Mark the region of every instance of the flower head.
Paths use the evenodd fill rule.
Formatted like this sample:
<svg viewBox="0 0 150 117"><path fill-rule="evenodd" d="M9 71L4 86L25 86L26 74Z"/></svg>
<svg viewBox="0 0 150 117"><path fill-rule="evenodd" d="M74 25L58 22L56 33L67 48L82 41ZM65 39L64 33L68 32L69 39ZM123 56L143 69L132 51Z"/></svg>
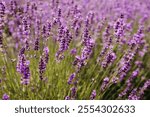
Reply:
<svg viewBox="0 0 150 117"><path fill-rule="evenodd" d="M96 90L93 90L90 97L91 100L94 100L96 96Z"/></svg>
<svg viewBox="0 0 150 117"><path fill-rule="evenodd" d="M2 99L5 100L9 100L10 99L9 94L8 96L5 92L5 95L4 93Z"/></svg>

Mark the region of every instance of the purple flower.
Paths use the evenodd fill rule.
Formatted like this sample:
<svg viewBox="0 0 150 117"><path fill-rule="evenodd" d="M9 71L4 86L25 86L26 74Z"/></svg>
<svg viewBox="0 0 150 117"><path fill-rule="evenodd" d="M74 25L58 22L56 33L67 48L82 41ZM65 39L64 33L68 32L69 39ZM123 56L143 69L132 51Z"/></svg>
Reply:
<svg viewBox="0 0 150 117"><path fill-rule="evenodd" d="M139 20L139 24L143 24L147 21L149 16L146 14L144 14L142 18Z"/></svg>
<svg viewBox="0 0 150 117"><path fill-rule="evenodd" d="M5 7L3 3L1 1L0 4L0 17L4 17L5 13Z"/></svg>
<svg viewBox="0 0 150 117"><path fill-rule="evenodd" d="M70 52L72 55L76 55L77 51L77 49L75 48L70 51Z"/></svg>
<svg viewBox="0 0 150 117"><path fill-rule="evenodd" d="M9 100L10 99L9 94L8 96L5 92L5 95L4 93L2 99L5 100Z"/></svg>
<svg viewBox="0 0 150 117"><path fill-rule="evenodd" d="M43 51L44 51L45 58L45 62L48 63L49 57L49 48L47 47L45 47Z"/></svg>
<svg viewBox="0 0 150 117"><path fill-rule="evenodd" d="M0 31L0 48L3 44L3 40L2 31Z"/></svg>
<svg viewBox="0 0 150 117"><path fill-rule="evenodd" d="M145 90L150 87L150 79L145 82L143 87Z"/></svg>
<svg viewBox="0 0 150 117"><path fill-rule="evenodd" d="M60 42L61 41L61 37L62 39L64 34L65 36L64 26L62 24L60 27L59 25L58 34L58 39L56 40Z"/></svg>
<svg viewBox="0 0 150 117"><path fill-rule="evenodd" d="M150 79L149 79L144 83L143 87L141 87L139 91L139 95L140 99L144 96L144 92L148 89L150 88Z"/></svg>
<svg viewBox="0 0 150 117"><path fill-rule="evenodd" d="M136 78L137 77L139 73L139 69L136 69L136 70L132 72L131 76L129 78L126 82L126 86L124 90L119 94L119 97L123 97L123 96L127 95L127 93L131 90L132 86L133 88L132 83L135 77Z"/></svg>
<svg viewBox="0 0 150 117"><path fill-rule="evenodd" d="M24 16L22 19L22 28L24 41L26 49L29 50L29 42L30 30L31 24L30 26L30 21L28 16Z"/></svg>
<svg viewBox="0 0 150 117"><path fill-rule="evenodd" d="M68 80L68 84L70 85L75 77L77 75L74 73L72 74L71 74Z"/></svg>
<svg viewBox="0 0 150 117"><path fill-rule="evenodd" d="M139 67L143 66L142 65L142 61L135 61L135 64Z"/></svg>
<svg viewBox="0 0 150 117"><path fill-rule="evenodd" d="M102 37L103 43L107 43L110 35L111 26L109 25L108 25L103 33L103 39Z"/></svg>
<svg viewBox="0 0 150 117"><path fill-rule="evenodd" d="M16 14L17 8L17 2L14 0L12 0L10 4L11 4L10 9L13 14Z"/></svg>
<svg viewBox="0 0 150 117"><path fill-rule="evenodd" d="M36 38L34 48L34 50L38 51L39 49L39 38Z"/></svg>
<svg viewBox="0 0 150 117"><path fill-rule="evenodd" d="M107 77L105 78L104 78L103 82L106 83L110 82L109 81L109 78Z"/></svg>
<svg viewBox="0 0 150 117"><path fill-rule="evenodd" d="M42 56L40 57L39 68L39 76L42 81L43 79L43 75L46 69L47 64L49 59L49 48L48 47L44 47Z"/></svg>
<svg viewBox="0 0 150 117"><path fill-rule="evenodd" d="M133 70L132 77L132 78L134 77L138 77L137 76L139 73L139 69L138 69L134 71Z"/></svg>
<svg viewBox="0 0 150 117"><path fill-rule="evenodd" d="M109 64L113 63L113 61L117 58L115 53L111 51L109 52L108 53L105 58L105 59L102 63L102 65L105 69Z"/></svg>
<svg viewBox="0 0 150 117"><path fill-rule="evenodd" d="M22 84L27 85L30 83L30 72L29 63L30 65L29 61L26 61L25 67L23 73L23 75L21 81Z"/></svg>
<svg viewBox="0 0 150 117"><path fill-rule="evenodd" d="M133 51L129 50L123 57L120 61L119 63L119 67L120 69L119 68L118 74L120 77L120 81L122 81L125 77L128 71L130 70L131 66L131 62L133 59L135 55L135 51Z"/></svg>
<svg viewBox="0 0 150 117"><path fill-rule="evenodd" d="M60 7L58 10L58 17L60 18L62 14L61 9Z"/></svg>
<svg viewBox="0 0 150 117"><path fill-rule="evenodd" d="M91 100L94 100L96 96L96 90L93 90L90 97Z"/></svg>
<svg viewBox="0 0 150 117"><path fill-rule="evenodd" d="M36 18L34 25L35 30L35 34L37 37L35 38L39 38L40 34L41 26L40 28L40 23L41 23L39 19Z"/></svg>
<svg viewBox="0 0 150 117"><path fill-rule="evenodd" d="M18 72L20 72L18 73L23 74L25 67L26 58L24 54L22 54L18 56L17 67L16 65L17 71Z"/></svg>
<svg viewBox="0 0 150 117"><path fill-rule="evenodd" d="M65 100L70 100L70 98L71 97L67 96L66 95Z"/></svg>
<svg viewBox="0 0 150 117"><path fill-rule="evenodd" d="M133 35L133 38L127 43L130 45L131 49L136 48L136 51L139 47L140 46L143 44L144 33L143 35L143 26L140 25L138 30L136 34Z"/></svg>
<svg viewBox="0 0 150 117"><path fill-rule="evenodd" d="M76 95L77 89L75 86L71 88L71 97L74 99Z"/></svg>
<svg viewBox="0 0 150 117"><path fill-rule="evenodd" d="M121 39L124 34L124 27L125 23L124 22L124 18L123 13L121 16L116 22L114 26L115 33L114 34L116 38L116 42L121 42Z"/></svg>
<svg viewBox="0 0 150 117"><path fill-rule="evenodd" d="M137 96L137 89L135 89L137 88L133 89L131 93L129 94L128 99L131 100L139 100L139 96Z"/></svg>
<svg viewBox="0 0 150 117"><path fill-rule="evenodd" d="M86 44L82 50L81 56L76 56L75 59L74 63L72 64L76 66L77 64L77 72L79 72L83 66L85 66L87 63L87 61L90 57L92 53L92 48L93 50L94 44L95 44L93 38L92 40L90 36L89 39L88 43L86 43Z"/></svg>
<svg viewBox="0 0 150 117"><path fill-rule="evenodd" d="M146 31L149 33L150 31L150 26L148 26Z"/></svg>
<svg viewBox="0 0 150 117"><path fill-rule="evenodd" d="M71 42L72 38L72 37L71 33L70 33L68 28L66 26L65 29L63 25L62 24L59 28L58 37L57 41L59 42L59 49L56 54L56 58L58 62L59 61L63 59L64 57L64 56L63 52L67 50L68 50L70 42Z"/></svg>
<svg viewBox="0 0 150 117"><path fill-rule="evenodd" d="M103 79L103 82L100 89L102 90L100 91L104 91L106 88L109 82L109 78L107 77Z"/></svg>
<svg viewBox="0 0 150 117"><path fill-rule="evenodd" d="M103 47L98 59L102 57L104 55L105 55L109 47L108 45L104 45L104 47ZM98 60L98 62L99 62L99 61Z"/></svg>
<svg viewBox="0 0 150 117"><path fill-rule="evenodd" d="M46 64L44 59L43 58L43 57L40 58L39 67L39 75L41 80L43 80L43 74L46 69Z"/></svg>
<svg viewBox="0 0 150 117"><path fill-rule="evenodd" d="M42 29L42 33L44 38L48 37L47 36L47 30L45 24Z"/></svg>
<svg viewBox="0 0 150 117"><path fill-rule="evenodd" d="M2 36L3 32L3 27L4 23L2 22L4 22L5 8L4 4L1 2L0 3L0 48L3 44L3 34Z"/></svg>
<svg viewBox="0 0 150 117"><path fill-rule="evenodd" d="M19 56L23 55L25 53L25 49L26 48L22 47L19 52Z"/></svg>
<svg viewBox="0 0 150 117"><path fill-rule="evenodd" d="M25 85L28 85L30 82L30 70L29 66L30 62L29 60L26 60L26 57L24 53L25 53L25 48L23 48L25 47L21 48L20 52L19 52L17 64L16 68L17 72L18 72L22 75L21 79L21 83Z"/></svg>
<svg viewBox="0 0 150 117"><path fill-rule="evenodd" d="M130 32L132 32L133 28L133 23L135 22L132 21L126 24L126 30Z"/></svg>
<svg viewBox="0 0 150 117"><path fill-rule="evenodd" d="M116 77L112 79L112 83L116 84L118 82L119 78L117 77Z"/></svg>

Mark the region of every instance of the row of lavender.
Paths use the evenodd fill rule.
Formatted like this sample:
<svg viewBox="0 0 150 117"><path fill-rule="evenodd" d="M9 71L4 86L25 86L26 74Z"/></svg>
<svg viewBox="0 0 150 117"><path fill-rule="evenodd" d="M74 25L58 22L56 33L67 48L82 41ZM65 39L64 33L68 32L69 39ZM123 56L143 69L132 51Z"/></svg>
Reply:
<svg viewBox="0 0 150 117"><path fill-rule="evenodd" d="M30 0L26 1L22 0L1 0L0 7L0 58L0 79L1 93L2 99L82 99L146 99L150 98L148 93L150 85L150 72L149 68L150 63L149 46L150 42L148 37L150 32L150 0L139 1L141 0L107 0L55 0L47 0L43 1L37 0Z"/></svg>

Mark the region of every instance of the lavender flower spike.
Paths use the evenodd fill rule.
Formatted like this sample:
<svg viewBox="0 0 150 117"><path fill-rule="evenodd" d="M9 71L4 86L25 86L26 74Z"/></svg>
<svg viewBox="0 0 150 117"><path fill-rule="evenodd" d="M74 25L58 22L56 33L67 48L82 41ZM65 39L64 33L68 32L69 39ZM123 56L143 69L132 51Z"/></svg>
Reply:
<svg viewBox="0 0 150 117"><path fill-rule="evenodd" d="M148 89L150 88L150 79L148 80L144 83L143 87L140 88L139 93L140 99L144 96L144 92Z"/></svg>
<svg viewBox="0 0 150 117"><path fill-rule="evenodd" d="M28 85L30 82L30 70L29 66L30 62L28 61L27 60L25 66L22 79L21 83L25 85Z"/></svg>
<svg viewBox="0 0 150 117"><path fill-rule="evenodd" d="M91 100L94 100L96 96L96 90L93 90L90 97Z"/></svg>
<svg viewBox="0 0 150 117"><path fill-rule="evenodd" d="M39 70L40 80L43 80L43 74L46 69L46 64L42 56L39 63Z"/></svg>
<svg viewBox="0 0 150 117"><path fill-rule="evenodd" d="M76 74L75 73L71 74L71 75L68 80L68 84L71 84L73 79L75 78Z"/></svg>
<svg viewBox="0 0 150 117"><path fill-rule="evenodd" d="M46 47L44 49L45 58L45 62L48 63L49 57L49 49L50 48Z"/></svg>
<svg viewBox="0 0 150 117"><path fill-rule="evenodd" d="M137 96L137 89L135 87L135 90L134 88L128 97L129 100L139 100L139 96Z"/></svg>
<svg viewBox="0 0 150 117"><path fill-rule="evenodd" d="M105 78L104 79L101 87L101 91L104 91L106 88L109 82L109 78L107 77Z"/></svg>

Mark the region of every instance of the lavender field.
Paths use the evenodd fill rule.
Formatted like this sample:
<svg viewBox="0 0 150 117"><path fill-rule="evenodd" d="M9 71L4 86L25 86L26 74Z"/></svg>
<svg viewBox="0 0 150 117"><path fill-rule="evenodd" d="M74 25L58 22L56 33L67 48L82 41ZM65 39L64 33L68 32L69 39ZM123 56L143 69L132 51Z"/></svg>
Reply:
<svg viewBox="0 0 150 117"><path fill-rule="evenodd" d="M0 0L0 99L5 100L146 100L150 99L150 0Z"/></svg>

